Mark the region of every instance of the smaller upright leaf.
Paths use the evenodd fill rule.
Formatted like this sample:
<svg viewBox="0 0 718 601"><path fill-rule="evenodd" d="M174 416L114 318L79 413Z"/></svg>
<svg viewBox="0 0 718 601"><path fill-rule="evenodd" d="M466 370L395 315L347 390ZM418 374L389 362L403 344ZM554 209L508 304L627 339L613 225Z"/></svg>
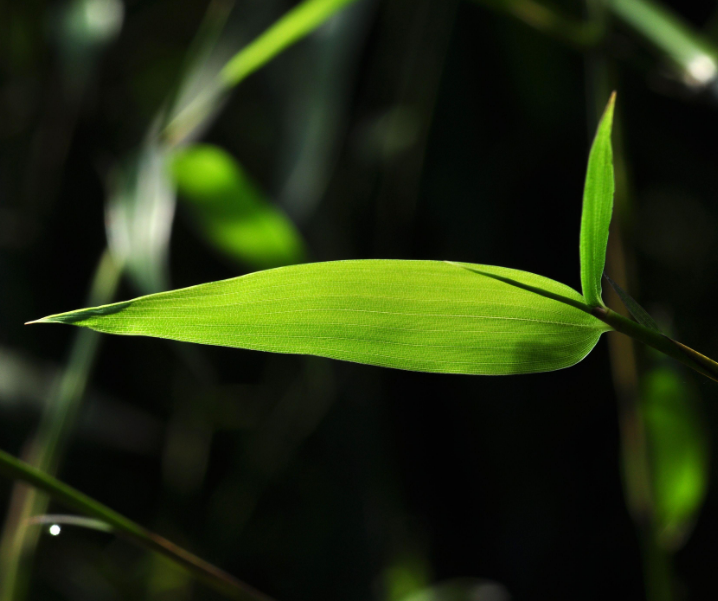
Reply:
<svg viewBox="0 0 718 601"><path fill-rule="evenodd" d="M599 124L595 138L590 152L585 183L580 238L580 251L581 279L583 294L588 304L592 306L603 306L601 280L605 264L608 237L613 205L614 187L614 178L611 136L615 99L615 92L611 97Z"/></svg>

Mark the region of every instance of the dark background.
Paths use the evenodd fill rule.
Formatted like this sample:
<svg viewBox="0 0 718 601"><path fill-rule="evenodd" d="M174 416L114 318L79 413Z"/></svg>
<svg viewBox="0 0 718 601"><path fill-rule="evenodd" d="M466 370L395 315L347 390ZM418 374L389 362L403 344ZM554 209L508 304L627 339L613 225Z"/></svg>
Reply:
<svg viewBox="0 0 718 601"><path fill-rule="evenodd" d="M60 472L61 479L205 557L279 600L392 599L392 575L402 566L428 583L469 576L499 582L516 601L638 599L644 596L639 540L623 500L616 402L605 336L588 359L568 370L531 376L479 377L418 374L308 358L193 346L204 376L188 368L182 345L147 339L104 337L77 429ZM328 79L332 112L330 152L316 160L328 177L313 210L301 214L287 204L307 242L311 260L362 258L446 259L501 265L540 273L579 288L578 234L585 163L599 103L591 76L591 55L468 0L388 0L366 3L346 29L354 41ZM73 329L21 325L30 319L83 306L93 270L104 247L105 166L135 149L175 79L208 3L200 0L127 0L123 30L102 55L80 99L68 99L52 21L57 2L11 0L0 4L0 357L0 447L17 455L38 423L43 395L32 393L66 362ZM624 244L635 259L633 293L683 341L710 356L718 355L718 330L713 323L718 277L715 242L718 231L718 99L676 83L662 56L619 23L615 23L602 52L611 64L631 193ZM312 38L291 48L238 87L203 139L229 150L277 203L307 124L306 104L319 101L315 73L323 47ZM152 564L145 553L98 532L66 528L58 538L41 538L29 599L180 599L191 593L182 584L151 588ZM692 537L676 556L676 574L686 599L704 599L714 593L718 543L718 472L713 467L709 492ZM173 288L239 275L251 270L221 256L196 233L190 213L180 203L171 241L171 278ZM237 1L230 21L246 42L292 6L291 1ZM718 14L715 1L672 1L667 4L698 28L709 27ZM706 425L714 434L718 426L715 384L680 372L700 388ZM578 19L584 14L581 2L558 4ZM0 482L0 508L5 509L12 483ZM139 292L125 281L116 298L130 298ZM196 585L193 599L215 598Z"/></svg>

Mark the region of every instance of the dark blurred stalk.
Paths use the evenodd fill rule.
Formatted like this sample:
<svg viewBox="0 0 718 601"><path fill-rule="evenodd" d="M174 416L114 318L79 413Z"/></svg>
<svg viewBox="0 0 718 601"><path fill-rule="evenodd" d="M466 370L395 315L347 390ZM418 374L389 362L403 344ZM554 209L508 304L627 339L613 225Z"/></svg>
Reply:
<svg viewBox="0 0 718 601"><path fill-rule="evenodd" d="M577 47L584 48L595 46L601 39L603 33L601 27L592 21L586 22L570 18L551 8L535 0L474 0L478 3L497 12L506 14L521 21L544 34Z"/></svg>
<svg viewBox="0 0 718 601"><path fill-rule="evenodd" d="M411 246L410 234L415 216L429 137L450 40L454 27L458 0L395 0L388 3L386 9L389 15L384 44L388 55L399 38L403 43L403 52L397 70L390 75L395 83L382 141L382 153L376 200L377 212L375 238L377 256L402 256ZM403 23L401 38L394 30L393 23Z"/></svg>
<svg viewBox="0 0 718 601"><path fill-rule="evenodd" d="M89 330L78 332L73 341L69 361L52 395L45 406L37 432L26 448L24 455L30 464L49 474L56 474L75 424L77 416L97 354L100 338L98 334ZM9 511L0 541L0 601L18 601L26 597L33 558L39 535L39 528L28 527L28 518L46 513L49 500L47 496L21 484L16 484L13 489ZM103 254L95 272L87 301L89 305L109 303L114 296L122 270L107 250Z"/></svg>
<svg viewBox="0 0 718 601"><path fill-rule="evenodd" d="M636 526L639 535L643 565L646 601L671 601L673 597L673 582L670 558L665 550L658 544L648 443L640 403L639 373L634 340L630 336L607 336L613 381L617 396L624 492L627 506ZM623 149L620 111L614 121L614 147L615 189L614 210L607 252L606 272L625 289L632 290L629 267L633 262L624 244L623 234L630 208L630 190L627 174L627 166ZM613 91L611 65L600 47L587 53L586 60L589 106L589 131L593 132L607 99ZM604 29L607 16L604 0L586 0L589 19ZM611 304L627 317L627 311L610 286L605 292Z"/></svg>

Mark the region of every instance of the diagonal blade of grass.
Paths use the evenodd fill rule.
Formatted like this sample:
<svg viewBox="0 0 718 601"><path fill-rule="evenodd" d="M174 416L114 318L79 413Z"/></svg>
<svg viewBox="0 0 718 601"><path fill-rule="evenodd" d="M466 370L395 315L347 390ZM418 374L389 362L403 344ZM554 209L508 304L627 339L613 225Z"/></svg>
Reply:
<svg viewBox="0 0 718 601"><path fill-rule="evenodd" d="M118 534L149 550L162 554L182 566L208 585L228 598L244 601L272 601L269 597L257 591L216 567L125 517L68 485L16 458L0 450L0 472L11 479L20 480L50 495L65 506L107 523Z"/></svg>
<svg viewBox="0 0 718 601"><path fill-rule="evenodd" d="M317 28L336 12L357 0L306 0L287 13L272 26L232 58L222 70L221 77L228 87L236 86L249 75L271 60L289 46L296 42Z"/></svg>
<svg viewBox="0 0 718 601"><path fill-rule="evenodd" d="M718 50L712 42L677 14L659 2L648 0L607 0L606 6L616 16L653 45L680 71L683 79L687 85L696 87L705 86L718 77Z"/></svg>

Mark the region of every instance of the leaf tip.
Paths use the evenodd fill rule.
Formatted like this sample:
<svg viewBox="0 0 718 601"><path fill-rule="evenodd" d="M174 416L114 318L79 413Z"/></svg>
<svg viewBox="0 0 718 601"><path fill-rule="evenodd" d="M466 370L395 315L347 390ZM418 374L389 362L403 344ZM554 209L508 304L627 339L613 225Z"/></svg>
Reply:
<svg viewBox="0 0 718 601"><path fill-rule="evenodd" d="M602 121L606 119L612 121L617 95L617 91L614 90L611 94L607 103L602 117Z"/></svg>
<svg viewBox="0 0 718 601"><path fill-rule="evenodd" d="M53 316L47 316L49 317L45 317L30 321L24 323L24 325L30 325L44 323L52 323L56 321L51 317Z"/></svg>

